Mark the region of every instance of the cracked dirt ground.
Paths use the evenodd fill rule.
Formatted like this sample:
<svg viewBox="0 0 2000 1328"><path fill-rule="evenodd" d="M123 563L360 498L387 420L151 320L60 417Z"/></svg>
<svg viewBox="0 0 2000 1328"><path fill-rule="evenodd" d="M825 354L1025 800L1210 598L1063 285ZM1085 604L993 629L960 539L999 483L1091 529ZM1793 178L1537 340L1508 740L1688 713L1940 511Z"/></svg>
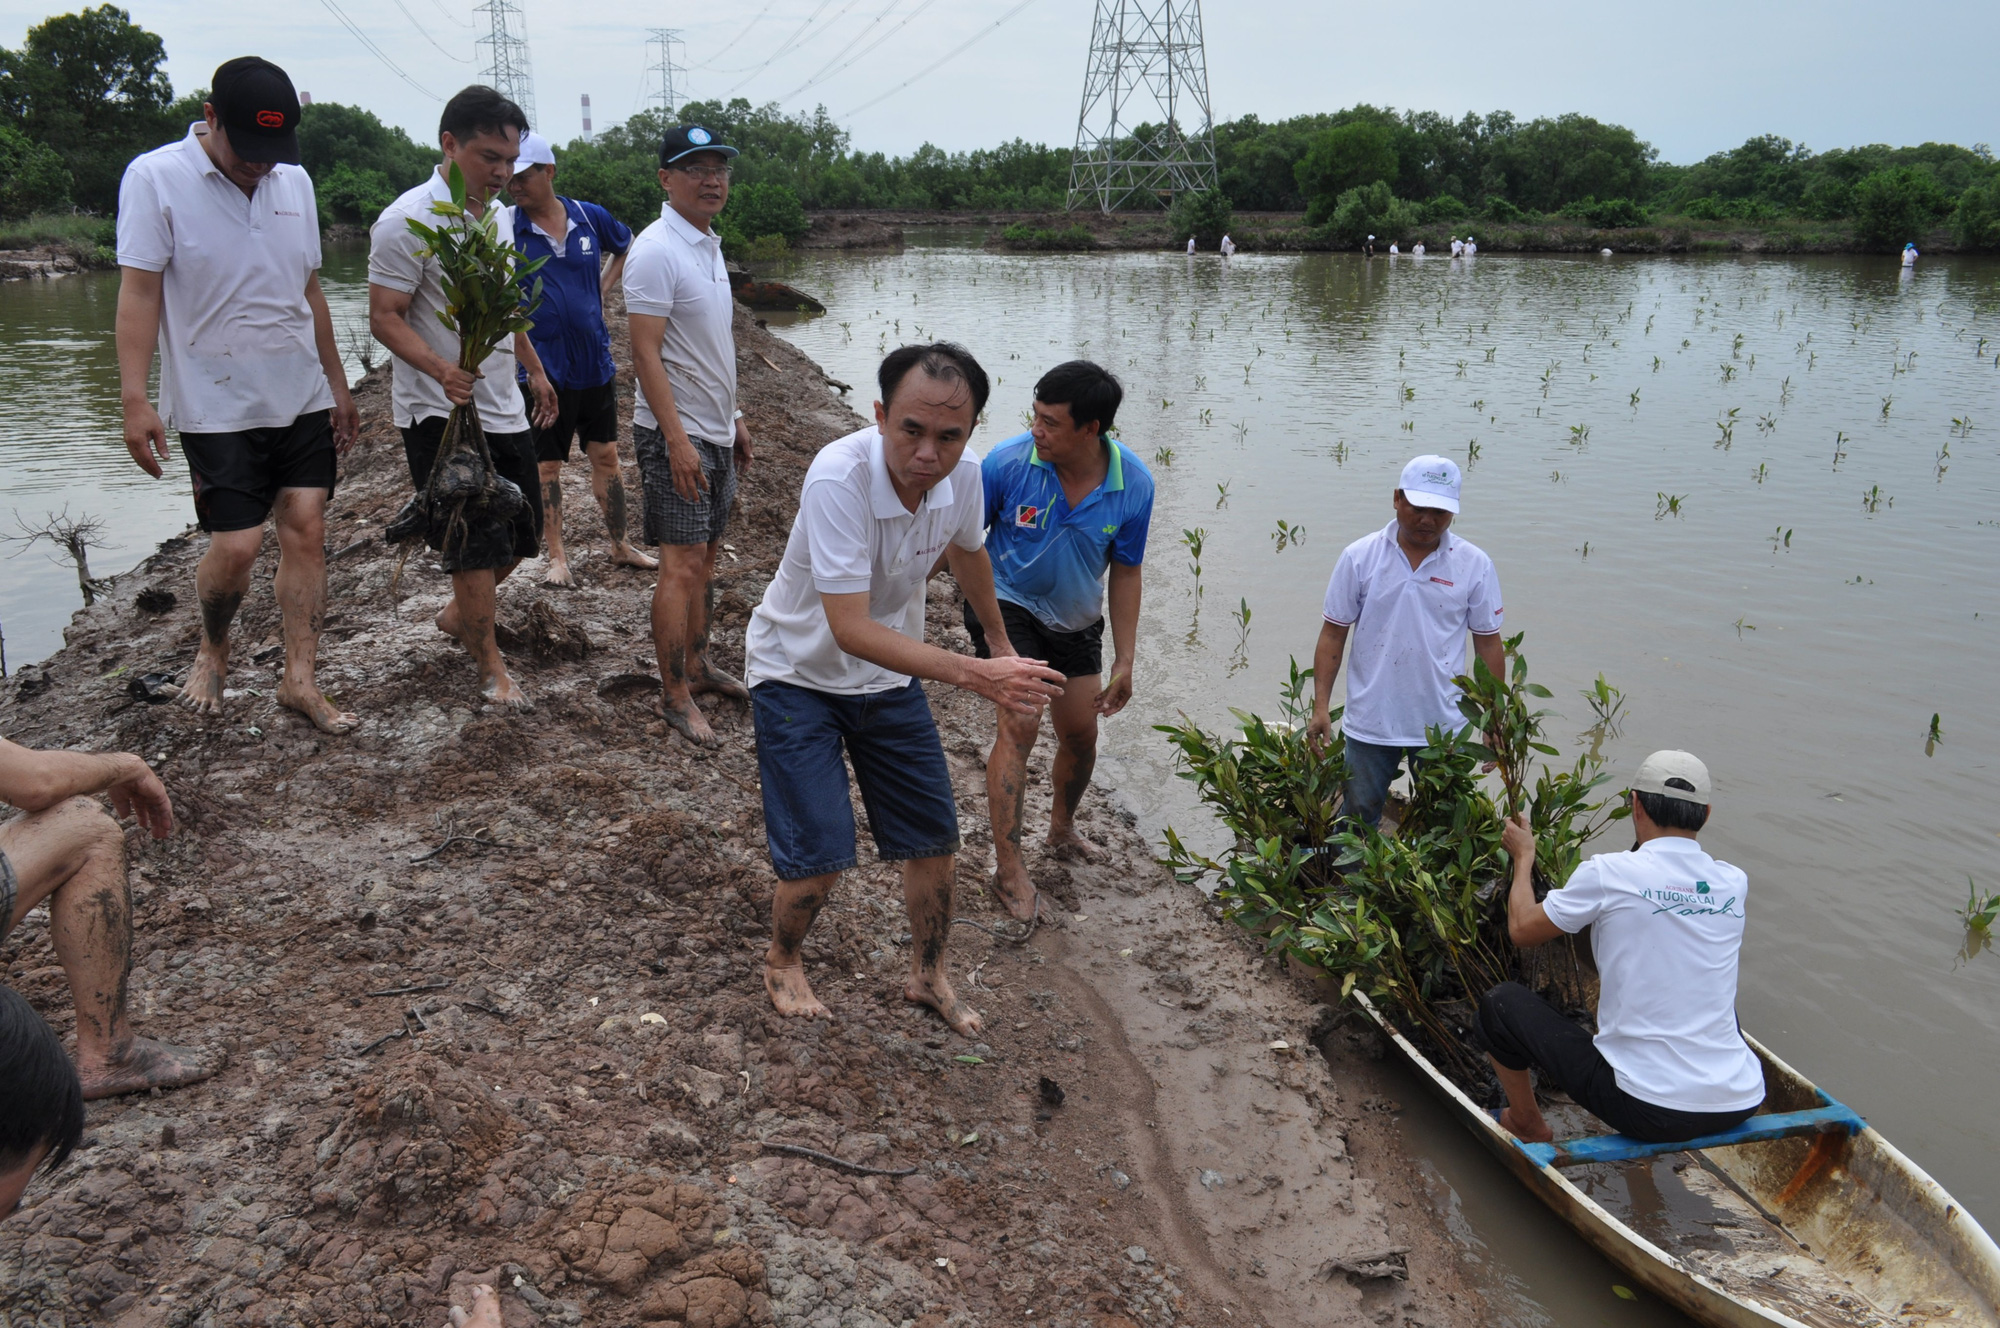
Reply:
<svg viewBox="0 0 2000 1328"><path fill-rule="evenodd" d="M394 554L373 538L408 487L379 371L358 388L365 428L330 511L331 622L322 649L322 684L365 722L348 738L323 737L271 701L278 659L270 539L238 627L232 700L216 721L132 697L133 677L184 671L196 645L192 538L172 541L75 620L64 652L0 685L0 728L21 743L135 750L154 762L174 795L182 829L163 845L130 836L138 934L131 998L141 1030L227 1050L228 1068L190 1090L91 1104L86 1146L0 1229L0 1321L10 1325L441 1325L473 1279L500 1283L508 1324L866 1326L1445 1323L1475 1320L1459 1261L1387 1116L1364 1111L1372 1075L1311 996L1153 861L1151 848L1094 792L1079 825L1108 855L1093 867L1030 858L1062 914L1023 947L959 926L949 956L954 980L987 1021L974 1043L899 999L908 935L895 874L867 858L835 894L806 951L833 1024L786 1021L770 1012L758 978L771 894L748 715L714 706L723 748L701 753L665 733L630 676L652 673L645 574L609 566L581 463L568 469L568 530L578 588L546 589L531 562L500 593L510 663L538 705L520 718L480 708L469 661L429 624L449 585L419 551L390 599ZM805 464L856 420L809 360L738 312L743 401L761 446L719 575L718 659L738 665L743 626L780 554ZM995 926L981 764L992 721L984 701L933 689L966 834L958 912ZM74 1021L39 911L0 947L0 971L67 1037ZM766 1139L809 1146L906 1177L861 1176L761 1150ZM932 586L932 639L965 649L948 578ZM1046 819L1047 742L1031 770L1030 825ZM453 828L503 846L457 845L418 863ZM1043 1076L1063 1087L1063 1106L1042 1106Z"/></svg>

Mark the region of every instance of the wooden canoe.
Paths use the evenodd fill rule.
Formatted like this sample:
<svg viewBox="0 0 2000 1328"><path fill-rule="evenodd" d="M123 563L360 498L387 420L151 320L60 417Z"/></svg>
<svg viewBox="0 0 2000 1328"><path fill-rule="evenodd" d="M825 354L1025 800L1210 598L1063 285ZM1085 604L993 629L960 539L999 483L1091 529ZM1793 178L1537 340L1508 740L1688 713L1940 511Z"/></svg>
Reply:
<svg viewBox="0 0 2000 1328"><path fill-rule="evenodd" d="M1711 1328L2000 1328L2000 1248L1952 1196L1874 1130L1753 1039L1745 1038L1764 1065L1767 1104L1724 1142L1693 1141L1670 1151L1604 1135L1603 1123L1571 1104L1546 1109L1559 1145L1524 1145L1437 1069L1357 992L1364 1009L1428 1086L1523 1184L1638 1285Z"/></svg>

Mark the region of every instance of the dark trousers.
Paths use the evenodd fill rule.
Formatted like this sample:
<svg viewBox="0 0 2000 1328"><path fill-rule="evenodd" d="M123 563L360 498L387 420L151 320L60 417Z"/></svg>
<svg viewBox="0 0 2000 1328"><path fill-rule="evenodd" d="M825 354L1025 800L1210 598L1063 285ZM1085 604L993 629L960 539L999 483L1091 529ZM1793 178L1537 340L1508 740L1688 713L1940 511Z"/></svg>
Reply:
<svg viewBox="0 0 2000 1328"><path fill-rule="evenodd" d="M1711 1113L1681 1111L1656 1105L1631 1096L1617 1085L1613 1068L1596 1047L1590 1034L1519 982L1505 982L1494 987L1480 999L1478 1029L1487 1049L1499 1064L1511 1070L1525 1070L1533 1065L1570 1097L1620 1133L1643 1142L1678 1142L1724 1131L1746 1119L1756 1109Z"/></svg>

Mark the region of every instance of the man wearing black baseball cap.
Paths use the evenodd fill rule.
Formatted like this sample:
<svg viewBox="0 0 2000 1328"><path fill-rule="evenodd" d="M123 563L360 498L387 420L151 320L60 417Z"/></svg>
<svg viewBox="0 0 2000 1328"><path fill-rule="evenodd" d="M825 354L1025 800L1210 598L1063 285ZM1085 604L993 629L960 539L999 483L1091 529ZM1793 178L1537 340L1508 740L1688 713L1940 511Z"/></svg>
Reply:
<svg viewBox="0 0 2000 1328"><path fill-rule="evenodd" d="M232 621L249 586L267 520L275 509L280 555L274 589L284 620L285 668L275 697L329 733L346 733L358 722L322 696L314 679L318 629L325 615L324 513L336 482L337 456L353 445L359 422L316 273L322 262L312 181L297 163L300 103L285 71L258 57L240 57L215 70L210 99L184 139L134 159L121 182L116 252L122 273L116 325L126 445L136 463L157 479L167 458L166 427L178 429L191 477L198 525L211 539L196 573L203 639L179 699L196 711L218 715L222 709ZM148 379L156 345L160 356L159 408L148 399Z"/></svg>
<svg viewBox="0 0 2000 1328"><path fill-rule="evenodd" d="M753 462L751 436L738 408L733 293L713 222L728 203L733 148L703 125L676 125L663 135L658 179L667 196L660 215L631 244L623 279L637 392L632 434L644 490L644 540L658 546L659 569L651 615L663 686L658 711L676 731L703 747L719 742L694 698L704 693L748 702L743 683L713 667L708 660L710 586L739 477Z"/></svg>

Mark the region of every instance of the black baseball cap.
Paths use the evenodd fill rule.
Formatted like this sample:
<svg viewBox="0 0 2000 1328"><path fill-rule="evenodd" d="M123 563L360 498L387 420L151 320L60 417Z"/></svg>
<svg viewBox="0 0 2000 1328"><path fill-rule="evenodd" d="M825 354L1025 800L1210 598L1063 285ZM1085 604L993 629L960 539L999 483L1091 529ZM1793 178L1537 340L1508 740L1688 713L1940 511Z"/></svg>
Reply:
<svg viewBox="0 0 2000 1328"><path fill-rule="evenodd" d="M301 106L294 87L284 69L259 57L247 56L229 60L214 72L209 98L234 154L248 162L301 164L297 132Z"/></svg>
<svg viewBox="0 0 2000 1328"><path fill-rule="evenodd" d="M722 142L714 132L700 125L680 125L668 130L663 139L659 154L659 162L663 168L682 158L698 152L710 151L717 152L728 158L739 156L739 150Z"/></svg>

